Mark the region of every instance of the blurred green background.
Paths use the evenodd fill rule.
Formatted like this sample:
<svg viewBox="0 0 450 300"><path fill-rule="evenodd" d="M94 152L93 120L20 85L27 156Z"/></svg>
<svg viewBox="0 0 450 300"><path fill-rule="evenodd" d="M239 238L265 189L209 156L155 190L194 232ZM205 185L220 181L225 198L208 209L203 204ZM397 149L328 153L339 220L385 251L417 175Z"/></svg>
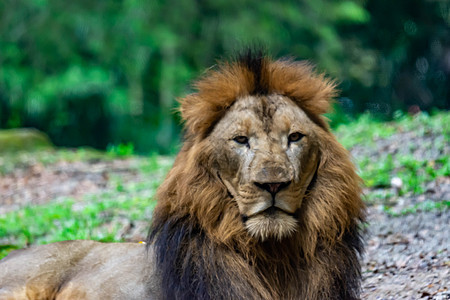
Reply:
<svg viewBox="0 0 450 300"><path fill-rule="evenodd" d="M227 58L244 46L261 44L275 57L289 55L314 62L318 69L339 80L341 92L335 113L330 116L334 125L351 120L361 113L369 110L377 118L390 119L397 110L414 112L449 108L450 66L450 2L446 0L383 0L349 1L316 0L288 1L243 0L239 1L208 0L150 1L136 0L68 1L46 0L1 0L0 5L0 128L34 127L47 133L56 145L69 147L88 146L104 149L111 145L130 144L139 153L158 152L163 153L174 152L179 141L180 131L175 99L190 92L190 81L223 57Z"/></svg>

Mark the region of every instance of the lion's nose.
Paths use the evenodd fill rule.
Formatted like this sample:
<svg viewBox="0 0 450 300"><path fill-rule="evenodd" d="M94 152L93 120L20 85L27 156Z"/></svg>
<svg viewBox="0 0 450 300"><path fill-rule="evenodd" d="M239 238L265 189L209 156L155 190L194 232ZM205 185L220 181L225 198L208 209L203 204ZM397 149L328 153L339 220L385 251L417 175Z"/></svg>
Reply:
<svg viewBox="0 0 450 300"><path fill-rule="evenodd" d="M281 190L286 187L292 182L290 181L286 181L288 182L282 182L268 183L264 183L254 182L254 184L258 187L267 191L273 196Z"/></svg>

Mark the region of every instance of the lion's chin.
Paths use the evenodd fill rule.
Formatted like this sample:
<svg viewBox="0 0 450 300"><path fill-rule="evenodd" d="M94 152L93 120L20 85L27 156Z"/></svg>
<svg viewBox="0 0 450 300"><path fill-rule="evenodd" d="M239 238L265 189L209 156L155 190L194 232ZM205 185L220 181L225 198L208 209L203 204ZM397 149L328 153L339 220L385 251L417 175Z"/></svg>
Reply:
<svg viewBox="0 0 450 300"><path fill-rule="evenodd" d="M248 232L251 236L260 240L264 241L270 238L274 238L280 240L293 234L297 229L297 220L293 217L283 212L277 211L276 213L268 215L269 214L259 214L250 218L245 222L246 228Z"/></svg>

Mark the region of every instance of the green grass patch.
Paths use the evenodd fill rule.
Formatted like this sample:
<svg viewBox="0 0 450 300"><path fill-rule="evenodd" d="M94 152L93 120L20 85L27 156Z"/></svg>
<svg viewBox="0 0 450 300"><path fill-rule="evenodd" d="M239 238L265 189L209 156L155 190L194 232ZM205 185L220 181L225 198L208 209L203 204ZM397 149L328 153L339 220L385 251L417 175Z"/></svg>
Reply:
<svg viewBox="0 0 450 300"><path fill-rule="evenodd" d="M355 121L351 123L343 125L338 126L335 132L338 137L340 142L348 149L356 145L362 145L369 146L373 145L373 141L378 138L385 138L389 137L396 132L396 128L388 123L380 122L375 119L369 114L367 113L362 115Z"/></svg>
<svg viewBox="0 0 450 300"><path fill-rule="evenodd" d="M31 206L0 216L0 239L8 241L7 245L3 245L0 256L5 255L12 250L32 244L45 244L58 241L80 239L88 239L109 242L122 240L116 236L120 224L113 222L119 218L130 220L150 220L152 211L156 203L151 196L130 196L114 192L88 197L82 202L67 198L59 202L36 206Z"/></svg>
<svg viewBox="0 0 450 300"><path fill-rule="evenodd" d="M450 126L447 125L450 123L450 112L437 112L433 114L422 113L416 116L410 116L400 112L396 112L394 121L388 122L382 122L375 118L369 113L362 114L355 121L348 124L339 125L336 129L335 132L340 142L348 149L358 145L371 146L378 139L388 138L397 132L410 131L414 131L420 136L428 134L432 132L440 132L444 138L440 141L441 145L435 145L439 148L443 148L444 144L450 142Z"/></svg>
<svg viewBox="0 0 450 300"><path fill-rule="evenodd" d="M361 115L356 121L349 124L339 126L336 130L337 139L348 149L358 146L365 149L365 154L354 158L358 167L360 175L364 181L366 186L370 188L390 188L392 178L397 177L401 179L403 183L400 193L420 194L424 192L428 183L440 177L450 176L450 162L448 150L450 139L450 112L439 112L431 115L423 113L413 117L400 113L396 113L395 121L389 122L379 122L368 114ZM383 153L383 149L374 148L380 140L387 140L397 133L412 132L414 137L424 137L424 139L404 143L396 146L407 150L396 153ZM413 154L420 146L423 153L434 152L434 159L428 159ZM433 136L433 139L426 139L427 136ZM395 143L395 137L389 141Z"/></svg>
<svg viewBox="0 0 450 300"><path fill-rule="evenodd" d="M118 157L90 148L78 148L76 149L55 149L45 150L39 149L32 151L23 151L2 153L0 156L0 174L7 174L18 168L23 168L37 164L48 165L56 163L60 161L65 161L69 162L78 161L101 160L111 160Z"/></svg>
<svg viewBox="0 0 450 300"><path fill-rule="evenodd" d="M450 200L434 201L428 201L430 200L422 202L409 207L403 208L401 211L397 212L393 210L393 208L386 206L384 207L384 211L390 215L394 217L405 216L403 215L411 214L415 214L419 212L438 211L442 211L450 209Z"/></svg>
<svg viewBox="0 0 450 300"><path fill-rule="evenodd" d="M367 187L374 188L386 188L390 187L390 182L393 177L398 177L403 181L402 193L412 192L414 194L420 194L425 192L426 184L440 177L450 176L450 161L447 156L443 156L435 160L423 160L417 159L411 156L401 156L394 159L392 155L387 155L384 159L373 161L368 158L363 159L359 161L359 172Z"/></svg>

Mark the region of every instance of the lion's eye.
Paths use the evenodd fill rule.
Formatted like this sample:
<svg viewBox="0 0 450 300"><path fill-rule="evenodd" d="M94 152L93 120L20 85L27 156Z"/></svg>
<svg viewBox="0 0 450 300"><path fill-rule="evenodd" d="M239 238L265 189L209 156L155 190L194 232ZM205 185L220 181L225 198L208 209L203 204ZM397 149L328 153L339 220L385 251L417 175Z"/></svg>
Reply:
<svg viewBox="0 0 450 300"><path fill-rule="evenodd" d="M245 136L237 136L233 138L234 141L240 144L244 144L242 145L248 144L248 138Z"/></svg>
<svg viewBox="0 0 450 300"><path fill-rule="evenodd" d="M291 133L288 137L289 142L296 142L302 139L303 136L304 138L304 135L298 132L293 132L295 133Z"/></svg>

